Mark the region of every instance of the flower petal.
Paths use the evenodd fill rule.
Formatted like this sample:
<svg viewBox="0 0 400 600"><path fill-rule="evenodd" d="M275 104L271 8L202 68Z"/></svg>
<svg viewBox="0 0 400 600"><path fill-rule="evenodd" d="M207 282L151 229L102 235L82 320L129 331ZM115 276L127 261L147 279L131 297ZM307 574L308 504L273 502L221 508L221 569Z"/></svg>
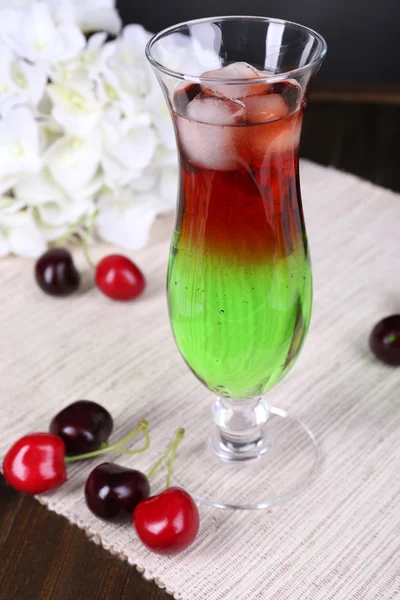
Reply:
<svg viewBox="0 0 400 600"><path fill-rule="evenodd" d="M122 21L114 7L114 2L107 2L103 0L97 0L96 4L88 0L74 0L75 6L75 19L82 31L87 32L103 30L115 35L119 33L122 25Z"/></svg>
<svg viewBox="0 0 400 600"><path fill-rule="evenodd" d="M49 225L41 221L39 213L37 215L37 225L46 242L53 242L58 240L64 236L71 232L72 226L70 223L54 226L56 225ZM76 229L79 230L78 223Z"/></svg>
<svg viewBox="0 0 400 600"><path fill-rule="evenodd" d="M156 145L156 138L153 131L149 128L139 127L140 128L131 129L128 134L121 139L117 145L110 149L110 154L116 158L128 169L141 170L148 166L154 153Z"/></svg>
<svg viewBox="0 0 400 600"><path fill-rule="evenodd" d="M41 161L39 154L39 133L37 124L31 112L26 107L21 106L15 108L7 113L0 121L0 180L6 176L22 173L36 172L40 169Z"/></svg>
<svg viewBox="0 0 400 600"><path fill-rule="evenodd" d="M138 176L132 179L130 186L133 191L137 192L147 192L155 188L157 182L158 174L157 169L149 167L138 174Z"/></svg>
<svg viewBox="0 0 400 600"><path fill-rule="evenodd" d="M7 196L0 196L0 214L5 215L13 214L19 211L24 208L25 204L24 200L16 199L15 197Z"/></svg>
<svg viewBox="0 0 400 600"><path fill-rule="evenodd" d="M43 236L37 226L31 213L25 211L14 214L8 217L0 216L0 228L3 232L3 236L8 240L9 251L22 256L30 258L37 258L46 248L46 243Z"/></svg>
<svg viewBox="0 0 400 600"><path fill-rule="evenodd" d="M134 178L140 176L140 171L129 170L121 164L119 160L110 155L105 154L102 158L101 164L104 172L104 178L106 186L112 189L115 189L126 185Z"/></svg>
<svg viewBox="0 0 400 600"><path fill-rule="evenodd" d="M67 201L65 193L55 182L47 169L44 169L39 173L26 176L20 178L14 187L14 192L17 198L24 200L25 204L32 206L36 206L48 202L55 202L61 204Z"/></svg>
<svg viewBox="0 0 400 600"><path fill-rule="evenodd" d="M87 47L86 52L93 53L95 53L100 50L103 46L107 39L107 33L104 31L100 31L96 33L95 33L91 36L87 42Z"/></svg>
<svg viewBox="0 0 400 600"><path fill-rule="evenodd" d="M77 189L73 195L67 194L53 179L50 173L47 169L43 169L39 174L25 177L18 182L14 189L17 198L24 201L25 205L36 207L38 213L41 221L49 225L56 226L73 223L93 209L93 198L90 194L89 186L81 189Z"/></svg>
<svg viewBox="0 0 400 600"><path fill-rule="evenodd" d="M87 81L75 81L72 85L50 84L47 87L47 92L53 102L52 114L53 118L65 128L66 132L79 137L85 136L94 129L101 117L101 104L95 99L92 88L91 83Z"/></svg>
<svg viewBox="0 0 400 600"><path fill-rule="evenodd" d="M57 33L56 42L52 53L51 62L63 61L67 61L78 55L81 50L85 47L86 41L84 36L78 26L72 23L62 23L57 29Z"/></svg>
<svg viewBox="0 0 400 600"><path fill-rule="evenodd" d="M156 217L157 212L154 206L154 200L153 196L145 194L137 195L127 188L122 190L117 202L110 196L103 197L98 204L99 209L99 213L96 220L96 227L98 235L104 240L118 245L128 249L140 249L147 243L151 227Z"/></svg>
<svg viewBox="0 0 400 600"><path fill-rule="evenodd" d="M37 105L41 98L42 98L47 80L47 70L43 64L31 64L22 59L16 59L11 66L12 79L17 89L23 98L33 103L33 105Z"/></svg>
<svg viewBox="0 0 400 600"><path fill-rule="evenodd" d="M10 191L13 186L14 186L18 179L19 178L15 175L7 175L1 178L0 179L0 194L5 194L5 193Z"/></svg>
<svg viewBox="0 0 400 600"><path fill-rule="evenodd" d="M5 46L6 45L0 43L0 107L3 103L3 102L13 96L15 92L13 83L11 77L11 68L14 56L10 49ZM1 17L1 11L0 13L0 19Z"/></svg>
<svg viewBox="0 0 400 600"><path fill-rule="evenodd" d="M85 139L68 136L64 136L54 142L46 152L44 158L45 163L48 167L55 181L66 190L76 190L88 184L98 170L101 153L100 133L95 131L93 135Z"/></svg>
<svg viewBox="0 0 400 600"><path fill-rule="evenodd" d="M158 85L158 88L153 88L147 96L145 101L146 107L149 111L152 117L154 124L162 142L167 148L172 150L176 148L175 134L171 116L164 97Z"/></svg>
<svg viewBox="0 0 400 600"><path fill-rule="evenodd" d="M73 224L93 208L93 200L89 197L84 198L67 199L69 200L62 204L50 201L40 205L37 208L38 213L42 222L52 226L59 226L67 224Z"/></svg>
<svg viewBox="0 0 400 600"><path fill-rule="evenodd" d="M113 187L116 185L123 186L139 176L141 171L149 165L155 150L156 144L156 139L153 131L149 128L140 127L140 128L133 129L116 144L110 147L106 147L101 163L104 171L105 181L106 185Z"/></svg>
<svg viewBox="0 0 400 600"><path fill-rule="evenodd" d="M53 49L56 36L56 28L51 15L49 7L44 3L35 2L18 12L18 19L3 37L7 45L15 51L20 56L34 62L48 59Z"/></svg>

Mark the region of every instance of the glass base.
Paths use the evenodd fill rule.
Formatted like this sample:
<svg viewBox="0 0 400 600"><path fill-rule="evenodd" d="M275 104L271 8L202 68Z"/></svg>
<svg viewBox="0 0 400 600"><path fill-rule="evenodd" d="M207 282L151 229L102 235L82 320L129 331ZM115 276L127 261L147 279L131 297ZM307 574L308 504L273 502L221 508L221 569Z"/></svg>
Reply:
<svg viewBox="0 0 400 600"><path fill-rule="evenodd" d="M245 451L245 460L241 454L243 447L232 461L234 449L230 443L227 447L225 441L220 438L220 433L215 426L208 439L199 442L199 433L195 426L188 427L174 467L173 484L185 488L196 501L220 508L243 509L258 509L267 508L281 503L294 497L310 484L316 474L319 464L319 453L315 437L305 424L285 411L274 407L269 407L269 416L265 426L264 435Z"/></svg>

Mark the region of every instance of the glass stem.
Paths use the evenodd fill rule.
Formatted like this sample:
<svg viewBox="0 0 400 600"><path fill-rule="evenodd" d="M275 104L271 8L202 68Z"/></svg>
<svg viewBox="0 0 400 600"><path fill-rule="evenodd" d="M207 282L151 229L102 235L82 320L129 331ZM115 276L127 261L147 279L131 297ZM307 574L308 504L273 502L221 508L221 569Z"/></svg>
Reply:
<svg viewBox="0 0 400 600"><path fill-rule="evenodd" d="M266 424L270 413L269 408L263 397L253 399L242 399L238 400L225 398L217 398L212 406L214 429L211 439L211 445L214 451L222 460L234 462L258 458L267 450L269 446L266 440Z"/></svg>

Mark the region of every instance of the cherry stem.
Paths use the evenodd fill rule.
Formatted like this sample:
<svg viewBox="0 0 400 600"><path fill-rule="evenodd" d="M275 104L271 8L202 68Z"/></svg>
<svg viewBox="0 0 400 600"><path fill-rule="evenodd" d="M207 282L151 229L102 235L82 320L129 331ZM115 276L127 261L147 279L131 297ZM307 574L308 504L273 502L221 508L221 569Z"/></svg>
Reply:
<svg viewBox="0 0 400 600"><path fill-rule="evenodd" d="M96 269L96 265L95 264L92 260L89 253L88 244L88 237L87 235L83 237L81 241L82 245L82 249L86 260L90 268L94 270Z"/></svg>
<svg viewBox="0 0 400 600"><path fill-rule="evenodd" d="M138 454L147 450L150 445L150 437L148 431L148 421L143 419L133 431L120 441L110 446L104 443L98 450L76 456L65 457L65 462L68 463L76 461L95 457L110 452L116 452L120 454ZM143 433L145 437L145 443L143 447L137 450L119 450L117 449L126 444L140 433Z"/></svg>
<svg viewBox="0 0 400 600"><path fill-rule="evenodd" d="M173 466L176 455L180 442L183 437L185 432L183 428L180 428L177 432L175 438L168 447L167 449L158 460L148 473L146 474L147 478L151 478L161 466L170 453L170 458L168 466L167 480L166 487L169 487L171 479Z"/></svg>
<svg viewBox="0 0 400 600"><path fill-rule="evenodd" d="M174 441L172 445L171 453L169 462L168 466L166 486L167 488L170 487L172 474L173 466L176 456L180 442L183 437L185 432L183 428L180 428L177 433Z"/></svg>
<svg viewBox="0 0 400 600"><path fill-rule="evenodd" d="M62 246L70 237L73 234L81 227L85 225L87 219L86 215L79 220L75 223L68 227L65 234L56 240L55 245L58 246Z"/></svg>
<svg viewBox="0 0 400 600"><path fill-rule="evenodd" d="M87 229L86 234L82 238L81 243L82 241L82 247L85 258L89 266L94 270L96 269L96 264L92 260L90 256L88 245L88 238L92 235L95 223L95 219L98 213L95 211L92 216L91 221Z"/></svg>

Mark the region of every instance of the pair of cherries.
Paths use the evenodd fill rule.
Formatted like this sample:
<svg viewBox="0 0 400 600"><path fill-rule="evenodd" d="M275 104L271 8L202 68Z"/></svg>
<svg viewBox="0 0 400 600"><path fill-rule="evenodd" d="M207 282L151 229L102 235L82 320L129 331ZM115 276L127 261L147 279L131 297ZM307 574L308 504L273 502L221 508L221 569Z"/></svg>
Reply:
<svg viewBox="0 0 400 600"><path fill-rule="evenodd" d="M150 551L166 555L179 553L189 547L196 537L199 527L199 515L197 507L190 495L183 489L169 486L173 462L183 430L179 431L167 450L147 475L137 470L127 468L108 462L99 465L90 473L85 486L85 497L88 508L97 516L103 519L120 521L125 518L131 518L139 538ZM111 446L106 443L113 429L113 421L109 412L97 403L81 400L68 406L54 417L50 425L50 433L37 433L24 436L13 445L4 457L3 470L5 478L12 487L24 493L41 494L60 487L67 479L66 463L93 457L112 451L133 454L145 451L150 444L147 421L141 421L136 429L121 441ZM150 478L169 455L171 456L168 472L167 489L156 495L150 496ZM132 451L119 449L140 433L144 433L146 441L142 449Z"/></svg>
<svg viewBox="0 0 400 600"><path fill-rule="evenodd" d="M145 286L145 278L140 269L127 257L117 254L104 257L95 267L88 258L89 264L95 268L95 282L100 291L111 299L122 301L133 300L143 293ZM35 277L40 288L46 293L53 296L67 296L78 290L80 283L80 275L74 264L71 253L66 248L52 248L44 253L37 261L35 267Z"/></svg>

